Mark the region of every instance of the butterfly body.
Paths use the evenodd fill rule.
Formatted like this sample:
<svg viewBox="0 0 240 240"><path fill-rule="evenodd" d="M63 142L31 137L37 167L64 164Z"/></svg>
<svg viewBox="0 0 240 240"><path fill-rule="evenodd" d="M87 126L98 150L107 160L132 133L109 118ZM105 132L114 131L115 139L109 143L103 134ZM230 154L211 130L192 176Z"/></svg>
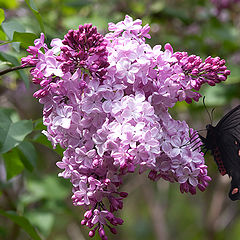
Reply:
<svg viewBox="0 0 240 240"><path fill-rule="evenodd" d="M206 138L199 135L203 143L203 145L206 150L210 150L218 167L219 171L222 175L228 174L232 179L231 184L231 188L229 194L230 200L235 200L240 199L240 105L239 105L224 116L219 122L216 126L208 125L206 126L207 132Z"/></svg>

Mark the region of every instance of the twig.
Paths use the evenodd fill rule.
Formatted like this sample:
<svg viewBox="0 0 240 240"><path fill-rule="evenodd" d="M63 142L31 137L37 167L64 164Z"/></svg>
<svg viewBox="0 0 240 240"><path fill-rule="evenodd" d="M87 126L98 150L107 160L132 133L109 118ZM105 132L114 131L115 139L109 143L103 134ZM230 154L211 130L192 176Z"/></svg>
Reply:
<svg viewBox="0 0 240 240"><path fill-rule="evenodd" d="M167 240L168 238L168 232L165 220L165 212L163 206L155 199L155 195L153 190L152 187L143 187L143 190L144 196L148 204L150 211L151 219L152 217L153 227L156 235L156 239L161 240Z"/></svg>
<svg viewBox="0 0 240 240"><path fill-rule="evenodd" d="M3 189L2 192L6 199L8 204L11 209L12 210L16 211L16 206L7 190Z"/></svg>
<svg viewBox="0 0 240 240"><path fill-rule="evenodd" d="M19 233L20 233L20 229L19 225L18 225L15 223L14 223L11 231L10 238L11 240L15 240L18 239Z"/></svg>
<svg viewBox="0 0 240 240"><path fill-rule="evenodd" d="M20 231L20 227L15 223L13 223L10 235L10 239L13 240L19 239L18 238ZM5 196L8 203L11 209L12 210L16 211L17 210L16 206L7 190L2 190L3 195Z"/></svg>
<svg viewBox="0 0 240 240"><path fill-rule="evenodd" d="M17 66L6 69L2 71L0 71L0 76L8 73L12 71L20 70L26 68L34 67L34 65L26 66L25 66L19 65L21 66Z"/></svg>
<svg viewBox="0 0 240 240"><path fill-rule="evenodd" d="M214 189L214 193L211 201L210 202L207 216L205 218L206 227L207 231L208 239L215 239L216 237L216 233L218 232L219 228L218 224L218 220L222 214L224 207L225 200L227 196L226 197L225 188L226 184L224 183L224 179L223 177L219 175L219 181L218 179L215 183L216 187Z"/></svg>

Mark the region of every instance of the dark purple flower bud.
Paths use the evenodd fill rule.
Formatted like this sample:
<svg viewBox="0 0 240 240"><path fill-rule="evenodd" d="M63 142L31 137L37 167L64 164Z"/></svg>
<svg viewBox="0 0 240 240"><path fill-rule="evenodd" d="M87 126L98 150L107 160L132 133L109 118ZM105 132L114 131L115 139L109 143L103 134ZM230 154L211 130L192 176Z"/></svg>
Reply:
<svg viewBox="0 0 240 240"><path fill-rule="evenodd" d="M121 209L123 208L123 203L120 199L119 201L119 205L118 208Z"/></svg>
<svg viewBox="0 0 240 240"><path fill-rule="evenodd" d="M227 70L227 67L225 65L221 67L219 67L219 71L223 71Z"/></svg>
<svg viewBox="0 0 240 240"><path fill-rule="evenodd" d="M215 86L216 85L214 81L210 80L208 80L207 83L211 86Z"/></svg>
<svg viewBox="0 0 240 240"><path fill-rule="evenodd" d="M222 66L226 64L226 62L223 58L219 63L220 66ZM220 58L219 57L219 59L220 59Z"/></svg>
<svg viewBox="0 0 240 240"><path fill-rule="evenodd" d="M224 81L228 78L226 76L222 75L218 75L219 82L220 81Z"/></svg>
<svg viewBox="0 0 240 240"><path fill-rule="evenodd" d="M203 175L203 180L209 182L211 181L211 177L210 177L206 175L204 177Z"/></svg>
<svg viewBox="0 0 240 240"><path fill-rule="evenodd" d="M89 30L92 26L92 24L84 24L84 26L83 26L86 31L90 31Z"/></svg>
<svg viewBox="0 0 240 240"><path fill-rule="evenodd" d="M114 228L109 226L110 231L114 234L117 234L117 232L116 228Z"/></svg>
<svg viewBox="0 0 240 240"><path fill-rule="evenodd" d="M194 60L196 59L196 56L195 55L191 55L188 57L188 61L191 63L195 61Z"/></svg>
<svg viewBox="0 0 240 240"><path fill-rule="evenodd" d="M224 74L228 76L229 74L230 76L231 71L230 70L226 70L225 69Z"/></svg>
<svg viewBox="0 0 240 240"><path fill-rule="evenodd" d="M188 97L184 100L189 104L192 103L192 99Z"/></svg>
<svg viewBox="0 0 240 240"><path fill-rule="evenodd" d="M49 79L44 79L46 80L42 80L40 83L40 86L43 87L47 86L51 80Z"/></svg>
<svg viewBox="0 0 240 240"><path fill-rule="evenodd" d="M205 64L203 68L201 69L206 70L207 70L211 68L212 65L210 63L206 63L208 64Z"/></svg>
<svg viewBox="0 0 240 240"><path fill-rule="evenodd" d="M26 57L24 57L21 59L22 65L23 67L28 66L35 66L37 62L34 58L35 57L30 55Z"/></svg>
<svg viewBox="0 0 240 240"><path fill-rule="evenodd" d="M105 237L105 233L104 229L102 225L100 225L98 232L99 232L99 236L103 239Z"/></svg>
<svg viewBox="0 0 240 240"><path fill-rule="evenodd" d="M180 189L181 193L188 192L189 192L189 185L187 183L184 183L180 184Z"/></svg>
<svg viewBox="0 0 240 240"><path fill-rule="evenodd" d="M81 225L86 225L87 221L88 220L84 219L81 221Z"/></svg>
<svg viewBox="0 0 240 240"><path fill-rule="evenodd" d="M104 185L106 185L106 186L110 184L111 182L111 180L107 178L107 179L104 180Z"/></svg>
<svg viewBox="0 0 240 240"><path fill-rule="evenodd" d="M92 216L92 209L90 210L85 212L84 216L86 219L90 219Z"/></svg>
<svg viewBox="0 0 240 240"><path fill-rule="evenodd" d="M208 56L205 60L206 63L211 62L212 62L212 57L210 56Z"/></svg>
<svg viewBox="0 0 240 240"><path fill-rule="evenodd" d="M201 181L203 186L205 186L205 188L210 184L206 181L202 180Z"/></svg>
<svg viewBox="0 0 240 240"><path fill-rule="evenodd" d="M169 50L172 54L173 53L173 49L170 43L166 43L164 47L165 50Z"/></svg>
<svg viewBox="0 0 240 240"><path fill-rule="evenodd" d="M29 46L28 50L27 48L27 52L28 52L33 55L39 54L38 53L39 49L37 47L33 46Z"/></svg>
<svg viewBox="0 0 240 240"><path fill-rule="evenodd" d="M43 112L43 116L47 118L51 113L53 109L52 105L51 107L47 108L49 109L44 109Z"/></svg>
<svg viewBox="0 0 240 240"><path fill-rule="evenodd" d="M197 194L196 193L196 188L190 185L189 188L189 192L193 195Z"/></svg>
<svg viewBox="0 0 240 240"><path fill-rule="evenodd" d="M135 170L135 166L133 164L129 164L128 167L128 172L133 173Z"/></svg>
<svg viewBox="0 0 240 240"><path fill-rule="evenodd" d="M128 194L127 192L120 192L120 194L119 194L121 197L125 198L129 195Z"/></svg>
<svg viewBox="0 0 240 240"><path fill-rule="evenodd" d="M91 237L91 238L95 236L95 232L96 231L93 230L89 231L89 237Z"/></svg>
<svg viewBox="0 0 240 240"><path fill-rule="evenodd" d="M148 175L148 178L154 181L155 181L156 175L157 177L157 172L152 170L151 170Z"/></svg>
<svg viewBox="0 0 240 240"><path fill-rule="evenodd" d="M35 84L40 84L40 83L42 80L38 78L32 78L32 82Z"/></svg>
<svg viewBox="0 0 240 240"><path fill-rule="evenodd" d="M116 218L116 220L119 226L120 225L121 225L125 222L120 218Z"/></svg>
<svg viewBox="0 0 240 240"><path fill-rule="evenodd" d="M41 89L37 91L33 94L33 97L37 98L41 98L47 95L48 94L48 90L46 89Z"/></svg>
<svg viewBox="0 0 240 240"><path fill-rule="evenodd" d="M110 200L111 205L112 207L115 211L119 209L119 202L116 198L112 197Z"/></svg>
<svg viewBox="0 0 240 240"><path fill-rule="evenodd" d="M197 185L199 189L199 190L203 192L203 190L204 192L206 188L203 184L199 184Z"/></svg>
<svg viewBox="0 0 240 240"><path fill-rule="evenodd" d="M95 225L89 221L87 221L86 226L89 228L91 228Z"/></svg>

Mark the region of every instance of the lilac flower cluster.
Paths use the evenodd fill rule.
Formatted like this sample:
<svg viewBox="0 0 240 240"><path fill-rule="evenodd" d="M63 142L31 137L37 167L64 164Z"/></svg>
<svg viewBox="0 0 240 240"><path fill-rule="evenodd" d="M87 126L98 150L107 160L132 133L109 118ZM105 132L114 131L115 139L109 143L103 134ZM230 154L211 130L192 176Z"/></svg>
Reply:
<svg viewBox="0 0 240 240"><path fill-rule="evenodd" d="M39 39L35 41L35 46L28 49L30 55L22 59L23 65L34 65L31 71L34 83L39 84L42 88L33 95L44 105L43 114L43 122L47 127L47 131L43 131L54 147L58 144L65 149L64 155L61 161L57 162L57 166L64 171L58 175L69 179L73 185L73 204L77 206L83 206L86 210L82 224L90 228L89 236L93 237L97 230L102 240L107 238L104 227L108 227L112 233L116 233L115 226L123 224L123 220L115 216L115 212L123 207L123 200L128 194L120 191L124 175L138 171L142 173L148 170L150 179L156 181L161 178L171 182L179 182L181 192L189 192L195 194L197 188L204 191L210 180L200 147L201 143L196 132L187 125L185 121L174 120L168 112L168 108L173 106L178 101L198 101L201 95L197 92L203 83L214 84L225 80L230 73L226 68L224 60L208 57L204 62L198 57L194 55L189 56L184 52L174 52L170 44L166 44L163 50L159 44L152 48L145 42L145 38L150 38L148 25L141 27L141 20L134 20L127 15L124 21L109 24L110 32L104 37L97 32L96 28L88 24L79 27L79 31L70 30L63 40L56 39L52 41L50 50L44 43L44 35Z"/></svg>

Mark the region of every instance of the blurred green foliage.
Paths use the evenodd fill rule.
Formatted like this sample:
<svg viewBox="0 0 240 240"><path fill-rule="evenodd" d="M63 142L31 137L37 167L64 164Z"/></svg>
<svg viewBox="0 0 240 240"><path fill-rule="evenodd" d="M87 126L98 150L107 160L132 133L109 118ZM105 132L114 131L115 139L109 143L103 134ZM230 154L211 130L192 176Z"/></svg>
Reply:
<svg viewBox="0 0 240 240"><path fill-rule="evenodd" d="M233 9L225 9L222 13L216 14L216 10L209 0L141 0L36 0L0 0L0 62L0 70L20 65L20 57L28 55L25 50L42 31L46 33L48 45L52 39L57 37L62 38L69 29L75 29L81 24L92 22L104 34L107 30L107 23L121 21L127 13L134 18L141 18L144 24L150 24L152 38L148 41L150 45L163 44L170 42L175 51L186 51L204 58L209 55L223 57L232 73L227 81L214 87L204 86L201 90L201 94L206 96L206 104L208 108L217 107L214 113L214 122L221 118L225 112L240 102L239 98L240 86L240 31L239 27L240 17L240 8L238 4ZM81 207L73 207L71 201L71 184L67 181L57 177L59 170L54 164L61 159L62 151L59 146L54 152L47 138L40 133L44 128L41 119L41 107L31 95L36 89L30 82L27 70L19 70L3 76L0 80L0 205L0 239L28 239L65 240L69 239L76 240L89 239L86 229L81 227L82 211ZM124 203L124 208L120 214L125 221L117 236L109 235L109 239L147 240L184 239L196 240L201 239L239 239L240 231L239 203L230 201L227 196L229 181L228 177L221 177L211 156L207 154L206 161L209 167L209 174L213 179L205 193L198 192L197 196L183 195L179 192L177 184L170 184L161 180L157 183L150 182L146 176L135 175L125 179L124 191L130 192ZM178 103L171 111L176 118L187 121L189 125L196 129L202 129L210 121L201 101L189 105L185 103Z"/></svg>

